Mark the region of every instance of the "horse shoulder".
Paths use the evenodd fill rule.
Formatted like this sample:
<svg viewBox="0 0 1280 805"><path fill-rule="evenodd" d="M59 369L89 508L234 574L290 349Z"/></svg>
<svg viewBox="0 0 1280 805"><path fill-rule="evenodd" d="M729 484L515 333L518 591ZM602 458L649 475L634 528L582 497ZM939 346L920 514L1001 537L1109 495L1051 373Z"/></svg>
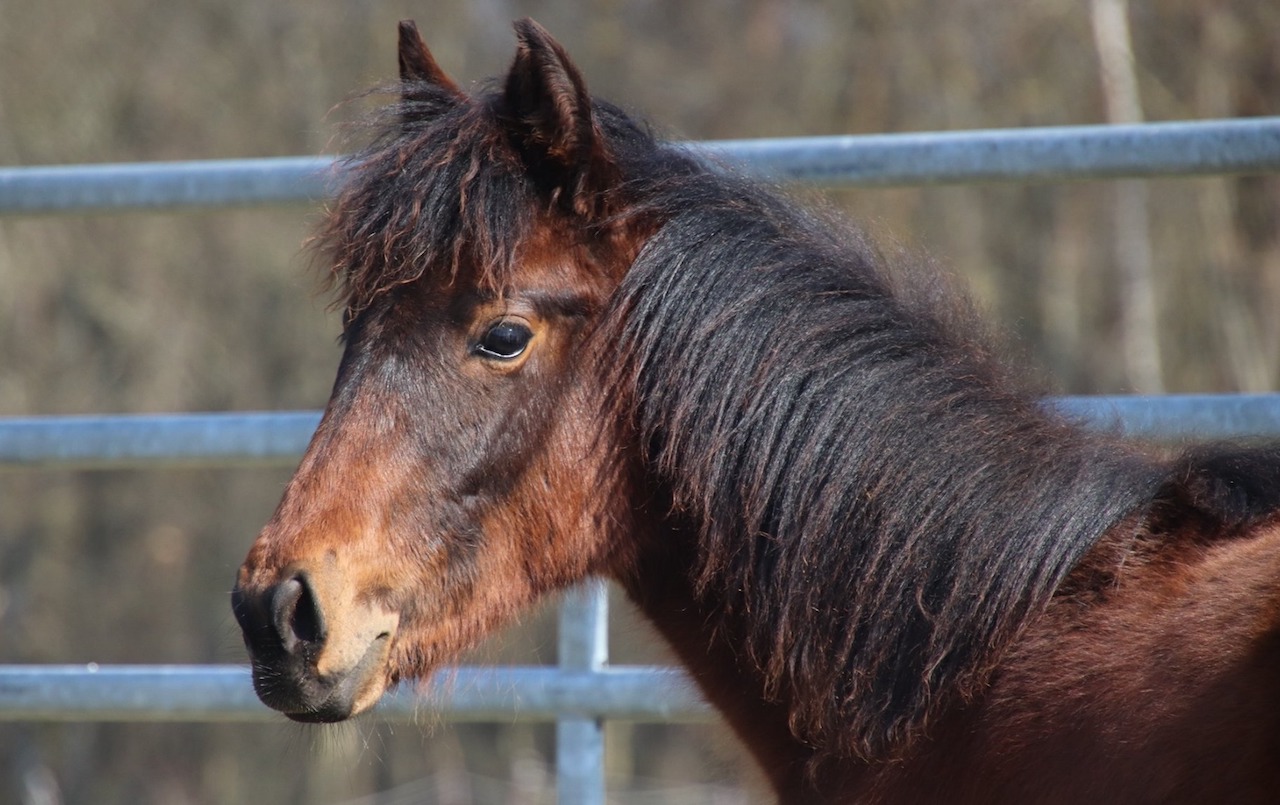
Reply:
<svg viewBox="0 0 1280 805"><path fill-rule="evenodd" d="M1271 802L1280 787L1280 685L1280 499L1277 466L1264 451L1196 456L1166 490L1177 502L1165 502L1156 531L1130 521L1106 536L1069 584L1012 647L981 699L957 717L974 765L958 771L976 781L975 793L1003 785L1008 801L1054 801L1201 802L1230 789L1241 802ZM1170 519L1180 508L1183 520Z"/></svg>
<svg viewBox="0 0 1280 805"><path fill-rule="evenodd" d="M952 802L1203 802L1229 790L1239 802L1271 802L1280 788L1280 621L1280 448L1198 447L1178 457L1148 512L1135 514L1108 532L1074 570L1047 608L1010 648L983 692L942 719L910 759L865 774L857 790L869 801L928 801L941 796Z"/></svg>

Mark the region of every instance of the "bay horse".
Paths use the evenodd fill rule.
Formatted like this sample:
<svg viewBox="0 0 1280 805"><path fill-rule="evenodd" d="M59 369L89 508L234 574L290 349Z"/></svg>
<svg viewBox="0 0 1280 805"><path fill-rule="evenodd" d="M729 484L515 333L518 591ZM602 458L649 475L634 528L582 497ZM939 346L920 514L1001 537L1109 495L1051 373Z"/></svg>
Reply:
<svg viewBox="0 0 1280 805"><path fill-rule="evenodd" d="M344 352L325 414L281 502L240 568L232 598L261 700L298 722L337 722L368 709L391 684L425 677L544 596L591 576L614 579L660 632L757 761L782 802L1268 802L1280 800L1280 448L1266 445L1157 448L1086 428L1043 405L1040 391L1007 362L968 305L927 267L892 265L849 225L656 137L616 106L593 98L567 52L538 24L524 19L508 75L470 94L440 70L412 23L400 25L398 93L350 170L318 236L344 310Z"/></svg>

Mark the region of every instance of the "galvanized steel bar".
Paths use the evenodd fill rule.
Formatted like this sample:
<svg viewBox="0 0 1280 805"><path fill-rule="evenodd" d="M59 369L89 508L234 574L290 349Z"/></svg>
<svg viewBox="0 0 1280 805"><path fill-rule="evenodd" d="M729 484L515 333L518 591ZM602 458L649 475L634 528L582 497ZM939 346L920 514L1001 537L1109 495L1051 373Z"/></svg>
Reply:
<svg viewBox="0 0 1280 805"><path fill-rule="evenodd" d="M138 415L60 416L0 418L0 468L104 469L182 466L293 465L301 454L320 418L317 411ZM1280 438L1280 394L1243 394L1063 397L1050 402L1094 427L1117 430L1137 437L1167 440Z"/></svg>
<svg viewBox="0 0 1280 805"><path fill-rule="evenodd" d="M0 169L0 214L12 215L116 211L168 211L315 202L331 194L338 175L333 157L289 157L272 158L17 167Z"/></svg>
<svg viewBox="0 0 1280 805"><path fill-rule="evenodd" d="M444 670L420 691L403 688L385 696L373 712L376 719L397 722L428 722L434 720L473 722L549 721L566 716L650 722L703 722L713 714L684 674L674 669L644 666L617 667L595 671L567 671L554 667L520 667L466 667ZM254 694L248 669L242 666L0 665L0 722L29 721L100 721L277 722L284 717L262 705Z"/></svg>
<svg viewBox="0 0 1280 805"><path fill-rule="evenodd" d="M557 800L560 805L604 805L606 792L605 775L605 738L603 721L599 717L566 715L557 720L556 733ZM608 609L607 588L602 581L592 580L567 592L560 606L559 619L558 656L559 667L567 673L598 672L606 666L608 653L607 639Z"/></svg>
<svg viewBox="0 0 1280 805"><path fill-rule="evenodd" d="M1280 117L1246 119L897 134L887 135L860 135L704 142L695 147L748 167L752 171L781 180L800 181L824 187L914 185L1006 181L1047 181L1280 172Z"/></svg>
<svg viewBox="0 0 1280 805"><path fill-rule="evenodd" d="M992 181L1048 181L1126 177L1149 177L1280 172L1280 117L1220 120L942 132L692 142L683 147L776 179L806 182L826 187L908 185ZM16 167L0 168L0 215L171 210L312 202L329 194L342 176L332 157L290 157L153 163Z"/></svg>
<svg viewBox="0 0 1280 805"><path fill-rule="evenodd" d="M598 580L592 580L568 591L561 602L558 625L558 662L561 667L570 669L596 671L606 666L608 659L607 628L608 624L608 605L607 584Z"/></svg>
<svg viewBox="0 0 1280 805"><path fill-rule="evenodd" d="M1220 394L1081 396L1055 398L1052 402L1058 409L1078 418L1091 427L1114 431L1135 437L1168 442L1227 440L1280 439L1280 393L1261 394Z"/></svg>
<svg viewBox="0 0 1280 805"><path fill-rule="evenodd" d="M319 422L319 411L261 412L20 417L0 419L0 468L30 468L97 469L172 466L294 465Z"/></svg>

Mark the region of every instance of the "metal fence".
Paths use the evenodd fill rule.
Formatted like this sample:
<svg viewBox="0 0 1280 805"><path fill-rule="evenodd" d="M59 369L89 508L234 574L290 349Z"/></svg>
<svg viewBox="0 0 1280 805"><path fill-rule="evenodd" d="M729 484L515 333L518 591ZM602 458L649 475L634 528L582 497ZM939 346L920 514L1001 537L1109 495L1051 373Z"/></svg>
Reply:
<svg viewBox="0 0 1280 805"><path fill-rule="evenodd" d="M1280 172L1280 118L1176 123L698 143L687 146L775 179L802 181L825 187L987 181L1019 181ZM558 797L563 804L604 802L603 720L704 721L711 712L676 669L607 665L605 587L595 582L567 596L560 613L559 667L458 668L424 691L402 691L386 696L376 711L385 719L413 720L425 711L458 721L556 720ZM296 462L319 418L316 412L0 418L0 469L98 468L286 464ZM330 192L341 171L333 159L297 158L0 169L0 215L167 210L313 202ZM0 666L0 721L260 721L278 717L256 701L246 668L231 666L89 666ZM1280 438L1280 394L1064 398L1049 402L1095 425L1158 439Z"/></svg>

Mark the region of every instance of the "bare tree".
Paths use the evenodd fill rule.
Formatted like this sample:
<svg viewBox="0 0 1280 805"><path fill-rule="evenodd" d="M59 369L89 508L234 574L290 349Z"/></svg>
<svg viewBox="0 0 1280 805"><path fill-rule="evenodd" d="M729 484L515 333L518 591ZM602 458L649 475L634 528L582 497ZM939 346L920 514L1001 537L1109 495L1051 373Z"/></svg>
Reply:
<svg viewBox="0 0 1280 805"><path fill-rule="evenodd" d="M1134 390L1144 393L1161 393L1164 389L1160 344L1157 295L1153 272L1147 184L1138 180L1122 180L1115 184L1114 206L1113 253L1120 276L1121 336L1128 380ZM1109 122L1119 124L1139 123L1143 119L1128 21L1128 0L1091 0L1091 16Z"/></svg>

